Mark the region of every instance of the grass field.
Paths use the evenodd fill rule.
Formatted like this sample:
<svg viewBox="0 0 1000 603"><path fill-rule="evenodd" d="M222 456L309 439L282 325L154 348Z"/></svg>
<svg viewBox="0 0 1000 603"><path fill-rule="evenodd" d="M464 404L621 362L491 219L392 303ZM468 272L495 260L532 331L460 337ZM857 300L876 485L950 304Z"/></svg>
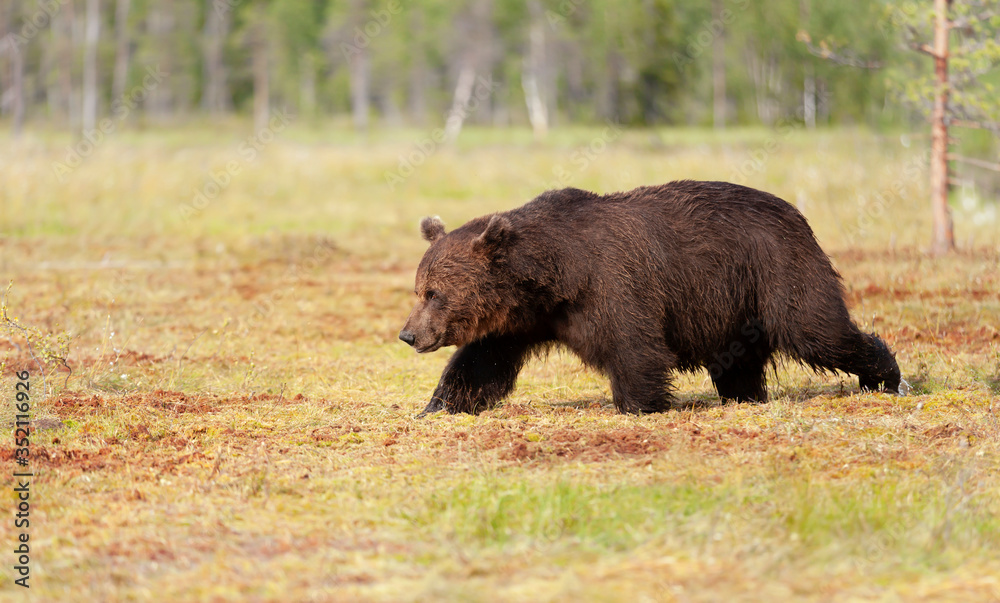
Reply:
<svg viewBox="0 0 1000 603"><path fill-rule="evenodd" d="M925 168L919 143L860 131L738 130L728 132L567 130L538 145L523 131L468 130L456 148L426 146L424 131L376 132L364 138L296 123L253 142L233 124L175 131L122 131L67 164L69 139L50 134L0 143L0 273L6 286L0 418L9 429L0 444L7 519L0 523L0 600L27 600L15 580L14 372L31 373L31 599L40 601L195 600L577 601L995 601L1000 599L1000 222L996 202L957 190L954 206L960 252L938 260L923 253L930 231ZM515 394L500 408L480 415L413 417L425 405L451 350L420 357L395 338L412 303L413 273L425 246L415 228L420 216L438 213L451 227L486 212L514 207L554 184L609 191L680 178L733 180L776 193L801 208L845 279L854 317L893 346L912 395L859 394L854 377L816 375L788 363L771 380L772 403L758 406L718 404L707 373L681 376L678 407L660 416L616 415L606 380L561 351L527 366Z"/></svg>

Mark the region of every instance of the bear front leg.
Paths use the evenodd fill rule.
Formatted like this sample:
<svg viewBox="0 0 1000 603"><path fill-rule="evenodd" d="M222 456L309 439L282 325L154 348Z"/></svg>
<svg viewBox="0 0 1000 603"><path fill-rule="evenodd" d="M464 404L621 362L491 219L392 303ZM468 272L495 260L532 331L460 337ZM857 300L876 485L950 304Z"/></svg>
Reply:
<svg viewBox="0 0 1000 603"><path fill-rule="evenodd" d="M444 409L453 415L462 412L473 414L492 408L514 389L517 377L535 343L513 336L488 336L459 348L451 358L427 407L417 416L421 417Z"/></svg>
<svg viewBox="0 0 1000 603"><path fill-rule="evenodd" d="M853 372L858 375L861 389L874 392L885 391L898 394L901 377L899 368L894 356L882 339L873 334L860 333L859 342L855 344L858 350L849 372Z"/></svg>
<svg viewBox="0 0 1000 603"><path fill-rule="evenodd" d="M809 353L799 355L805 362L813 366L858 375L861 389L874 392L883 391L898 393L901 377L900 370L893 354L883 340L873 334L862 333L851 323L844 326L840 335L828 342L821 342L812 348Z"/></svg>

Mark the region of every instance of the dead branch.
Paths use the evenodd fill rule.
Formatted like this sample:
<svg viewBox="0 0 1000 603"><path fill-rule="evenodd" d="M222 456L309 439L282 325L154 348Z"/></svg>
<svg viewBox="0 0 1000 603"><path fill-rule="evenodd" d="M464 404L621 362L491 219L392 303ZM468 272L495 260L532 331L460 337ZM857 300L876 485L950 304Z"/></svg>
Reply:
<svg viewBox="0 0 1000 603"><path fill-rule="evenodd" d="M810 53L818 57L840 65L869 70L880 69L884 66L881 61L865 60L841 51L839 52L832 49L827 45L825 41L821 41L819 46L814 45L809 34L804 31L799 31L796 36L796 39L804 44Z"/></svg>
<svg viewBox="0 0 1000 603"><path fill-rule="evenodd" d="M992 163L984 160L962 156L955 154L948 154L947 159L951 161L957 161L985 169L997 172L1000 172L1000 163Z"/></svg>
<svg viewBox="0 0 1000 603"><path fill-rule="evenodd" d="M1000 130L1000 123L992 122L987 122L973 121L962 119L950 119L950 125L963 128L980 129L991 131L996 131Z"/></svg>
<svg viewBox="0 0 1000 603"><path fill-rule="evenodd" d="M926 54L932 57L936 57L932 47L925 43L918 43L912 42L908 44L909 48Z"/></svg>
<svg viewBox="0 0 1000 603"><path fill-rule="evenodd" d="M971 15L965 18L957 20L952 20L950 23L950 27L955 28L964 28L975 23L988 20L1000 14L994 11L988 11L978 15Z"/></svg>

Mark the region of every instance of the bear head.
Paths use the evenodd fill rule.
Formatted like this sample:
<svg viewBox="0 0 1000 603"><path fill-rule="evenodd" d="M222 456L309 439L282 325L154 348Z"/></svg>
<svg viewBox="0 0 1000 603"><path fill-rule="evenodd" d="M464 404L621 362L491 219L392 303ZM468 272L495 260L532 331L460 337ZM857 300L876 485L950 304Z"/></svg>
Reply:
<svg viewBox="0 0 1000 603"><path fill-rule="evenodd" d="M500 213L473 220L448 234L440 218L434 217L423 218L420 225L421 234L430 244L417 269L414 292L418 300L398 337L421 353L430 352L449 345L463 346L484 336L502 330L511 304L512 282L505 262L515 235L509 219Z"/></svg>

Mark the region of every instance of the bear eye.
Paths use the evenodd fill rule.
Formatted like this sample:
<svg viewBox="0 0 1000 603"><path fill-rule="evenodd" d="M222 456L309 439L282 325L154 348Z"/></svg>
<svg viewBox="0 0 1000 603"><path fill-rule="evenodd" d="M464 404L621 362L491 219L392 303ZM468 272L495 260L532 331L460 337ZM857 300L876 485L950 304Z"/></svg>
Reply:
<svg viewBox="0 0 1000 603"><path fill-rule="evenodd" d="M425 299L429 301L437 299L440 297L438 292L433 290L428 290L425 294Z"/></svg>

